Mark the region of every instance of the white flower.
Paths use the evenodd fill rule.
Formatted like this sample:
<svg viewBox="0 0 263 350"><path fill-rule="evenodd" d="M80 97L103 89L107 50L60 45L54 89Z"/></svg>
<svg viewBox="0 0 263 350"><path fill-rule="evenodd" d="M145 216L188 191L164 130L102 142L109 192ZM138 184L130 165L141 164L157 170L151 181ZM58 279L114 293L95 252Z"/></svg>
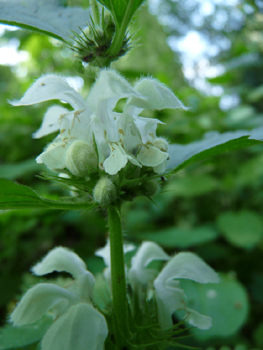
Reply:
<svg viewBox="0 0 263 350"><path fill-rule="evenodd" d="M219 283L220 280L216 272L211 268L201 259L193 253L180 253L171 258L166 254L162 248L155 243L151 242L143 242L131 260L131 267L126 269L127 280L131 287L136 300L142 310L145 306L145 302L154 297L157 305L158 318L161 328L172 328L172 316L176 311L183 310L185 313L187 323L200 329L209 329L212 325L212 321L210 317L201 314L187 306L187 297L180 285L180 279L187 279L192 280L198 283ZM96 255L102 257L107 267L104 274L106 280L110 285L110 247L108 241L105 247L96 252ZM160 268L152 263L157 262L164 262L169 261L159 273ZM124 253L134 250L134 246L129 244L124 246Z"/></svg>
<svg viewBox="0 0 263 350"><path fill-rule="evenodd" d="M128 274L130 283L134 292L138 294L139 303L142 306L145 300L147 291L152 287L152 283L158 273L157 269L149 268L149 265L154 261L165 261L169 260L169 256L163 251L163 249L156 244L152 242L143 242L137 252L133 257L131 261L131 267Z"/></svg>
<svg viewBox="0 0 263 350"><path fill-rule="evenodd" d="M208 329L212 326L212 321L210 317L202 315L186 306L184 291L180 287L180 282L177 280L184 279L189 279L199 283L219 283L220 280L217 274L203 261L193 253L179 253L172 258L163 269L154 281L154 287L158 309L158 313L160 325L164 328L172 327L172 316L175 311L182 309L186 311L187 316L187 321L192 325L202 329Z"/></svg>
<svg viewBox="0 0 263 350"><path fill-rule="evenodd" d="M100 249L95 252L95 255L102 258L106 267L104 270L104 276L110 286L111 284L111 268L110 249L110 240L107 240L105 247L104 247ZM135 248L136 247L132 244L124 244L123 246L123 250L124 254L125 254L134 250Z"/></svg>
<svg viewBox="0 0 263 350"><path fill-rule="evenodd" d="M11 102L14 106L25 105L31 105L37 103L56 99L68 102L73 108L72 112L57 105L50 107L45 115L40 129L34 133L33 137L38 138L60 130L59 134L54 140L37 159L37 163L44 163L49 167L61 171L67 168L67 164L72 164L69 159L68 149L76 141L84 141L92 148L82 154L87 157L94 155L96 147L98 154L98 166L110 175L114 175L129 162L138 167L152 167L157 174L166 170L167 151L155 145L157 124L162 122L156 119L144 118L139 115L144 109L185 108L172 92L162 84L151 78L142 79L133 87L122 77L112 70L102 70L91 90L86 102L61 76L49 75L41 77L31 86L20 100ZM116 113L114 109L118 101L123 98L128 98L122 113ZM87 159L88 166L94 167L94 159ZM79 174L76 160L74 159L74 173ZM80 174L85 174L82 167Z"/></svg>
<svg viewBox="0 0 263 350"><path fill-rule="evenodd" d="M42 261L31 269L38 277L56 271L65 271L71 274L75 278L74 282L65 288L49 283L40 283L28 290L14 310L10 317L15 326L21 326L35 322L52 309L53 313L54 322L43 337L41 344L43 350L86 350L89 343L89 350L104 350L104 342L108 333L107 324L104 316L93 307L91 301L94 284L94 278L92 274L86 270L86 265L76 254L62 247L58 247L51 251Z"/></svg>

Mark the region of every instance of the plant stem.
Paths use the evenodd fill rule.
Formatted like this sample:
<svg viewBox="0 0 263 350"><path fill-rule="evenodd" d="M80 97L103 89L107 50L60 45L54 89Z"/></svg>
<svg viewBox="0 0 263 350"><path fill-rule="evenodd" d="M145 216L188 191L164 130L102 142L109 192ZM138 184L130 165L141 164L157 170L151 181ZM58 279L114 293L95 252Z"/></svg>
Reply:
<svg viewBox="0 0 263 350"><path fill-rule="evenodd" d="M120 350L125 344L125 338L127 339L129 336L128 319L128 307L126 289L125 269L124 264L123 241L122 236L121 219L118 212L117 208L111 205L108 209L108 214L110 234L110 245L111 267L112 299L113 297L113 307L116 320L119 331L116 335L116 345Z"/></svg>

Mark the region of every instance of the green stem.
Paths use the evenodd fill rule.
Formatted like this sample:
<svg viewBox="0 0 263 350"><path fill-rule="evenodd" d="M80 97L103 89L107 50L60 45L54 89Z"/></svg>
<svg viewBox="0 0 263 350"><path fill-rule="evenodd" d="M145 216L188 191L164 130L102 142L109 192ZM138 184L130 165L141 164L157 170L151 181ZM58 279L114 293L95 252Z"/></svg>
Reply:
<svg viewBox="0 0 263 350"><path fill-rule="evenodd" d="M119 331L116 335L116 344L119 350L125 345L125 338L127 339L129 336L128 319L128 309L126 289L125 269L124 264L123 241L122 236L121 219L118 212L118 209L112 206L108 207L108 214L110 234L110 244L111 266L111 275L112 291L113 307L116 320Z"/></svg>

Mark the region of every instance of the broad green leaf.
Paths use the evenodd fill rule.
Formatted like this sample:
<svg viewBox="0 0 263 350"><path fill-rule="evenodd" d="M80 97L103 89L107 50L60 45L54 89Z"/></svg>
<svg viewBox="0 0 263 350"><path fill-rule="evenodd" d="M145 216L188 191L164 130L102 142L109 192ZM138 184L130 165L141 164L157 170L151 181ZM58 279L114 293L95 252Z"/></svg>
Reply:
<svg viewBox="0 0 263 350"><path fill-rule="evenodd" d="M15 327L11 325L7 325L0 329L0 350L4 350L17 348L22 347L40 341L48 329L52 324L53 320L51 316L45 315L40 320L33 324L19 327Z"/></svg>
<svg viewBox="0 0 263 350"><path fill-rule="evenodd" d="M213 191L219 188L220 185L216 179L211 176L206 174L206 175L197 176L195 175L189 175L185 177L180 178L178 177L168 182L166 186L164 191L167 195L171 195L173 198L179 196L192 197L202 195Z"/></svg>
<svg viewBox="0 0 263 350"><path fill-rule="evenodd" d="M257 214L251 211L244 211L237 212L226 212L220 215L217 221L218 226L227 240L234 245L239 247L246 248L251 248L257 244L261 240L263 236L263 223L261 217Z"/></svg>
<svg viewBox="0 0 263 350"><path fill-rule="evenodd" d="M170 145L169 150L170 159L168 162L167 169L174 169L169 171L170 174L178 171L192 164L223 153L255 145L262 143L263 137L263 127L251 131L241 130L243 131L228 132L221 134L217 132L211 132L205 135L204 139L200 141L197 141L187 145L177 145L179 144Z"/></svg>
<svg viewBox="0 0 263 350"><path fill-rule="evenodd" d="M60 0L44 0L46 1L38 0L0 0L0 23L2 23L17 26L26 29L37 31L46 34L63 41L68 40L70 35L72 34L71 30L79 32L79 27L84 27L89 20L90 14L90 10L85 8L85 10L79 7L67 7L63 6Z"/></svg>
<svg viewBox="0 0 263 350"><path fill-rule="evenodd" d="M164 247L171 248L175 247L182 248L186 248L199 245L213 240L218 236L217 232L211 228L206 226L201 227L191 228L179 228L173 227L162 230L161 231L145 233L138 234L139 237L144 240L148 240L153 241L159 244Z"/></svg>
<svg viewBox="0 0 263 350"><path fill-rule="evenodd" d="M115 24L120 26L123 21L128 24L130 21L132 16L139 7L143 2L145 0L99 0L99 2L107 8L111 13L116 23Z"/></svg>
<svg viewBox="0 0 263 350"><path fill-rule="evenodd" d="M34 190L26 186L15 183L6 179L0 179L0 210L13 209L26 209L24 208L35 209L39 208L48 209L77 210L86 210L98 206L92 202L88 201L81 201L77 198L68 198L65 200L56 201L43 198L37 195Z"/></svg>
<svg viewBox="0 0 263 350"><path fill-rule="evenodd" d="M217 284L208 284L204 285L192 282L192 281L181 280L180 283L187 297L187 303L188 307L212 318L212 326L209 330L201 331L197 329L193 329L193 333L200 339L207 339L211 337L226 337L231 335L238 331L245 322L247 318L248 310L249 306L248 301L247 294L243 286L237 281L221 275L221 282Z"/></svg>

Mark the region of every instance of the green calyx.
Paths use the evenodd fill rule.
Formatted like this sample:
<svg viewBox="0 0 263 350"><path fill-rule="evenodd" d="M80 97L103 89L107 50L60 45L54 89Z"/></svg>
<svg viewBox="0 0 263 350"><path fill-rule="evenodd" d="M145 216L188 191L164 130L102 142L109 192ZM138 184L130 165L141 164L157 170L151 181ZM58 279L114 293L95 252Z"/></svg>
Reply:
<svg viewBox="0 0 263 350"><path fill-rule="evenodd" d="M118 52L113 55L108 52L110 48L116 31L116 27L114 21L110 15L104 16L102 13L102 19L100 24L95 24L92 18L90 18L91 23L83 31L81 28L81 35L73 31L74 39L74 44L68 43L68 47L76 53L76 57L82 62L88 63L93 66L104 67L109 65L109 64L125 54L130 48L130 38L126 35L123 40L120 48Z"/></svg>

